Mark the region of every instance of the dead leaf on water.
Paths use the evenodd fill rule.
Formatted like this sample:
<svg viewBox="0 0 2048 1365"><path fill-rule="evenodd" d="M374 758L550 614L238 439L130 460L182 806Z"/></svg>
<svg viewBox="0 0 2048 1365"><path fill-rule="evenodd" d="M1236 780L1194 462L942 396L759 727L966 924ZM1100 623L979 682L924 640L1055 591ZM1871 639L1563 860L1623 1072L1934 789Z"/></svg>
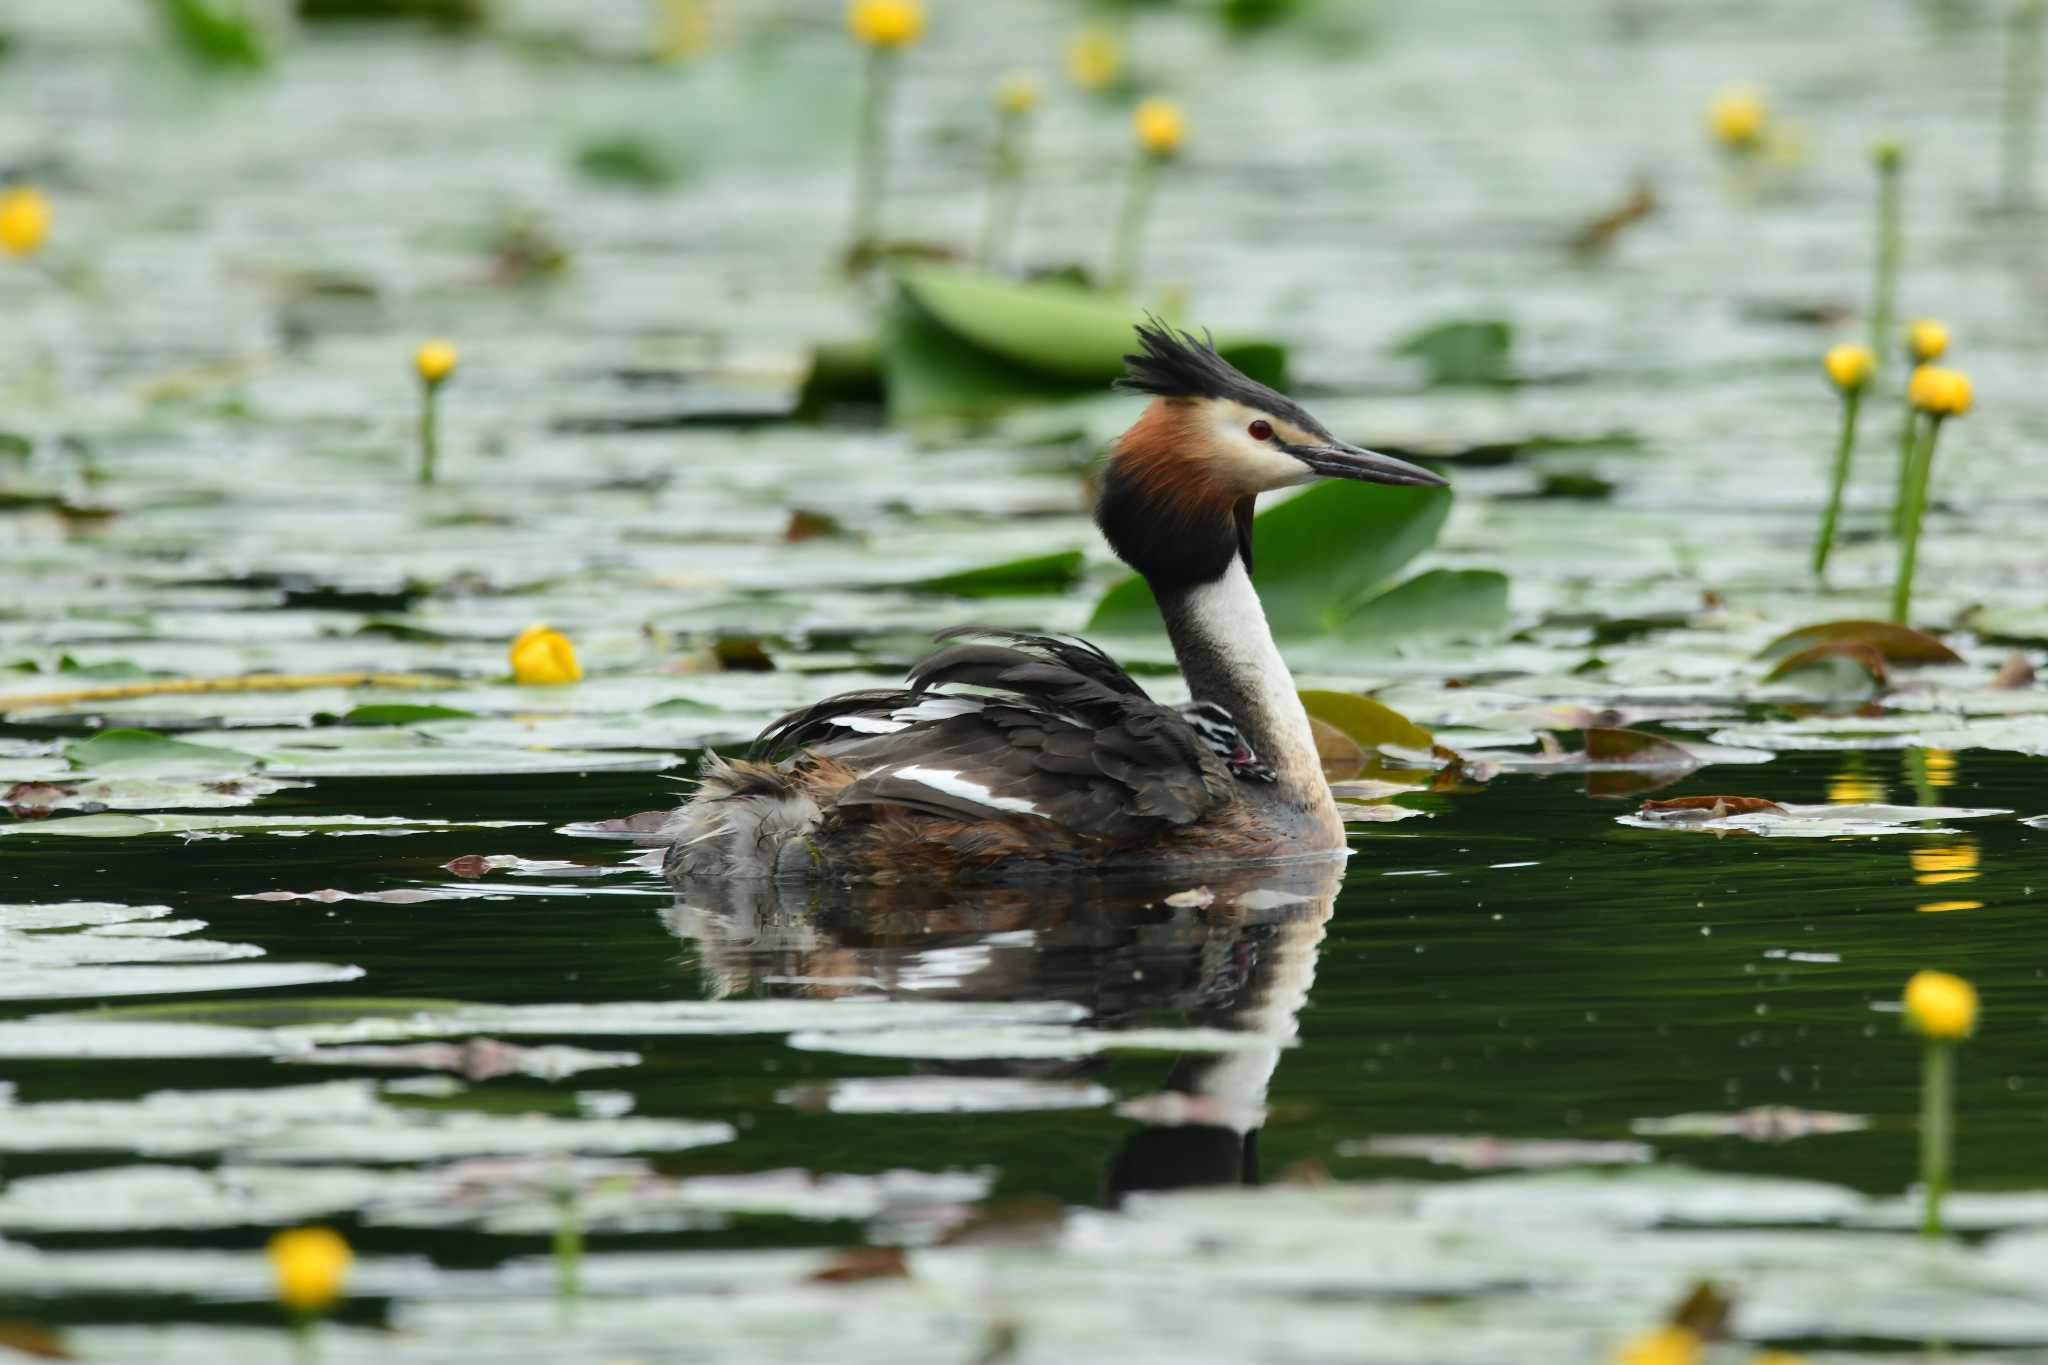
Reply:
<svg viewBox="0 0 2048 1365"><path fill-rule="evenodd" d="M899 1247L856 1247L843 1252L808 1277L809 1281L821 1283L844 1283L886 1278L908 1278L909 1272L904 1251Z"/></svg>
<svg viewBox="0 0 2048 1365"><path fill-rule="evenodd" d="M1645 800L1640 808L1639 814L1676 820L1693 819L1718 819L1733 815L1767 812L1784 815L1784 808L1777 803L1764 798L1736 796L1693 796L1659 800Z"/></svg>

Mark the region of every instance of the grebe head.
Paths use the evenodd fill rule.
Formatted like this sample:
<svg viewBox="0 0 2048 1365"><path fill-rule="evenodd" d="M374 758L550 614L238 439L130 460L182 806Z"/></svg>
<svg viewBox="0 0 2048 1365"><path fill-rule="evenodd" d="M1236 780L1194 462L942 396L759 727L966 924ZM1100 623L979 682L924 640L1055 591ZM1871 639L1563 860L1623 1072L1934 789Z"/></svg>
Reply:
<svg viewBox="0 0 2048 1365"><path fill-rule="evenodd" d="M1238 554L1250 565L1250 525L1257 495L1327 477L1394 485L1435 486L1446 481L1422 467L1341 441L1294 400L1242 373L1219 356L1212 343L1152 320L1136 329L1141 351L1125 357L1128 371L1117 387L1151 395L1153 401L1117 444L1106 471L1096 519L1118 555L1160 587L1186 586L1216 579Z"/></svg>
<svg viewBox="0 0 2048 1365"><path fill-rule="evenodd" d="M1278 776L1273 768L1261 761L1228 709L1212 701L1197 700L1184 703L1177 708L1206 747L1223 760L1238 780L1270 785Z"/></svg>

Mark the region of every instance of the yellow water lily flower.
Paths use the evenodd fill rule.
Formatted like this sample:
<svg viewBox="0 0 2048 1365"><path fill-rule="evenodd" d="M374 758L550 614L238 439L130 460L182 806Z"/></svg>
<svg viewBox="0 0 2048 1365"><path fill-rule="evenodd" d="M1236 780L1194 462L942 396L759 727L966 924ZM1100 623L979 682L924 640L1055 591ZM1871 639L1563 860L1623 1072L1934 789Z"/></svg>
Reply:
<svg viewBox="0 0 2048 1365"><path fill-rule="evenodd" d="M1133 112L1133 128L1141 146L1148 154L1161 157L1170 156L1178 150L1185 137L1185 119L1179 107L1170 100L1154 97L1142 101Z"/></svg>
<svg viewBox="0 0 2048 1365"><path fill-rule="evenodd" d="M652 48L656 57L665 61L680 61L701 55L709 48L712 35L711 15L705 0L662 0L656 21Z"/></svg>
<svg viewBox="0 0 2048 1365"><path fill-rule="evenodd" d="M267 1249L276 1281L278 1300L288 1309L297 1314L324 1314L340 1297L354 1258L348 1243L334 1230L320 1225L281 1230L270 1238Z"/></svg>
<svg viewBox="0 0 2048 1365"><path fill-rule="evenodd" d="M1070 77L1076 85L1088 90L1099 90L1111 84L1121 72L1123 61L1122 47L1115 31L1103 25L1090 25L1079 30L1068 42L1065 52L1066 67Z"/></svg>
<svg viewBox="0 0 2048 1365"><path fill-rule="evenodd" d="M26 256L35 252L47 237L51 219L51 212L47 198L38 190L29 186L18 186L0 192L0 249L13 256Z"/></svg>
<svg viewBox="0 0 2048 1365"><path fill-rule="evenodd" d="M1669 1325L1642 1334L1625 1344L1615 1356L1615 1365L1696 1365L1702 1358L1702 1341L1697 1332L1683 1326Z"/></svg>
<svg viewBox="0 0 2048 1365"><path fill-rule="evenodd" d="M1745 84L1727 87L1717 94L1709 106L1708 124L1715 139L1730 150L1753 151L1761 145L1769 117L1767 104L1763 93L1755 86Z"/></svg>
<svg viewBox="0 0 2048 1365"><path fill-rule="evenodd" d="M1909 356L1915 364L1926 364L1940 357L1948 348L1951 338L1950 330L1944 323L1930 319L1921 319L1910 323L1906 329L1906 345Z"/></svg>
<svg viewBox="0 0 2048 1365"><path fill-rule="evenodd" d="M1006 113L1019 115L1028 113L1035 109L1042 97L1042 86L1037 76L1020 71L1006 76L996 86L995 98L998 108Z"/></svg>
<svg viewBox="0 0 2048 1365"><path fill-rule="evenodd" d="M423 381L430 385L437 385L446 380L455 370L459 362L459 353L453 344L445 340L435 339L421 345L414 355L416 370Z"/></svg>
<svg viewBox="0 0 2048 1365"><path fill-rule="evenodd" d="M1831 348L1824 356L1824 366L1831 381L1844 392L1860 390L1866 386L1875 372L1877 358L1869 348L1860 344L1844 343Z"/></svg>
<svg viewBox="0 0 2048 1365"><path fill-rule="evenodd" d="M1973 398L1972 386L1967 376L1959 371L1931 365L1922 365L1915 369L1909 381L1908 398L1914 407L1937 417L1950 417L1965 414L1971 406Z"/></svg>
<svg viewBox="0 0 2048 1365"><path fill-rule="evenodd" d="M1904 991L1903 1001L1908 1021L1920 1032L1932 1039L1956 1040L1968 1037L1974 1032L1978 1011L1978 997L1975 988L1966 980L1946 972L1921 970L1910 979Z"/></svg>
<svg viewBox="0 0 2048 1365"><path fill-rule="evenodd" d="M852 0L847 12L848 28L857 40L872 47L895 49L913 44L920 38L925 28L926 18L921 0Z"/></svg>
<svg viewBox="0 0 2048 1365"><path fill-rule="evenodd" d="M554 685L579 681L584 676L572 643L560 632L545 624L536 624L521 632L511 644L508 655L516 681L523 685Z"/></svg>

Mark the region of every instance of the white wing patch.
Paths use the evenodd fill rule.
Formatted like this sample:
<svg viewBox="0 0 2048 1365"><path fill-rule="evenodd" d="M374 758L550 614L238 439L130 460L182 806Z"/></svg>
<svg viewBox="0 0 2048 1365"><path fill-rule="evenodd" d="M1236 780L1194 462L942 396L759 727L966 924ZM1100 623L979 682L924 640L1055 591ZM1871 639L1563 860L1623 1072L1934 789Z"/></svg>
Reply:
<svg viewBox="0 0 2048 1365"><path fill-rule="evenodd" d="M894 733L908 728L908 721L854 714L829 717L830 723L859 733L878 734Z"/></svg>
<svg viewBox="0 0 2048 1365"><path fill-rule="evenodd" d="M898 708L890 714L892 719L908 723L929 720L939 720L981 712L984 704L976 698L938 694L924 698L912 705Z"/></svg>
<svg viewBox="0 0 2048 1365"><path fill-rule="evenodd" d="M1019 798L996 795L991 788L956 771L918 766L908 766L896 770L893 776L906 781L913 782L954 798L970 801L993 810L1036 815L1041 813L1033 802Z"/></svg>

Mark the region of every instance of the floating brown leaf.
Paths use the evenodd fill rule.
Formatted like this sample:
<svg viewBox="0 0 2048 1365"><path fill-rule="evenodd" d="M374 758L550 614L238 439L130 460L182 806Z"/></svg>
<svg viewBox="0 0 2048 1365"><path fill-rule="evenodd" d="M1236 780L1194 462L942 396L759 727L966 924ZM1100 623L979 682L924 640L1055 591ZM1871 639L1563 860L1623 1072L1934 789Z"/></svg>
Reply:
<svg viewBox="0 0 2048 1365"><path fill-rule="evenodd" d="M63 1344L55 1329L36 1322L24 1320L0 1320L0 1348L9 1354L42 1359L72 1360L77 1358Z"/></svg>
<svg viewBox="0 0 2048 1365"><path fill-rule="evenodd" d="M1786 814L1784 808L1776 802L1763 798L1739 796L1691 796L1660 800L1645 800L1639 810L1645 815L1661 815L1686 812L1701 812L1704 819L1717 819L1737 815L1761 813Z"/></svg>
<svg viewBox="0 0 2048 1365"><path fill-rule="evenodd" d="M1019 1196L990 1202L976 1208L967 1220L948 1231L937 1243L942 1246L988 1244L1048 1243L1056 1237L1065 1222L1066 1208L1056 1200L1035 1196Z"/></svg>
<svg viewBox="0 0 2048 1365"><path fill-rule="evenodd" d="M1823 640L1784 657L1766 674L1766 681L1777 681L1799 672L1837 660L1846 661L1862 669L1873 683L1881 687L1889 682L1885 653L1878 645L1867 641L1851 639Z"/></svg>
<svg viewBox="0 0 2048 1365"><path fill-rule="evenodd" d="M1575 232L1571 240L1571 247L1575 253L1588 256L1600 254L1610 248L1625 229L1653 214L1657 206L1657 200L1653 190L1647 185L1637 184L1627 197L1612 209L1590 220Z"/></svg>
<svg viewBox="0 0 2048 1365"><path fill-rule="evenodd" d="M792 510L783 534L784 543L797 543L815 539L841 536L846 533L838 519L828 514L802 508Z"/></svg>
<svg viewBox="0 0 2048 1365"><path fill-rule="evenodd" d="M1992 682L1992 687L2007 690L2019 689L2032 686L2036 680L2035 670L2024 652L2015 649L2008 656L1999 669Z"/></svg>
<svg viewBox="0 0 2048 1365"><path fill-rule="evenodd" d="M807 1278L812 1282L845 1283L887 1278L908 1278L909 1272L904 1251L898 1247L863 1246L849 1249L841 1253Z"/></svg>
<svg viewBox="0 0 2048 1365"><path fill-rule="evenodd" d="M1365 768L1367 757L1364 747L1335 725L1311 715L1309 722L1325 778L1334 781L1340 781L1357 776Z"/></svg>
<svg viewBox="0 0 2048 1365"><path fill-rule="evenodd" d="M1953 650L1931 635L1888 621L1851 619L1810 625L1781 635L1765 646L1758 657L1764 659L1783 659L1824 643L1850 642L1869 646L1877 652L1885 663L1893 665L1958 663L1962 660Z"/></svg>
<svg viewBox="0 0 2048 1365"><path fill-rule="evenodd" d="M1588 761L1628 766L1632 768L1691 769L1699 766L1698 758L1679 744L1651 732L1611 727L1593 727L1585 730L1585 756Z"/></svg>

